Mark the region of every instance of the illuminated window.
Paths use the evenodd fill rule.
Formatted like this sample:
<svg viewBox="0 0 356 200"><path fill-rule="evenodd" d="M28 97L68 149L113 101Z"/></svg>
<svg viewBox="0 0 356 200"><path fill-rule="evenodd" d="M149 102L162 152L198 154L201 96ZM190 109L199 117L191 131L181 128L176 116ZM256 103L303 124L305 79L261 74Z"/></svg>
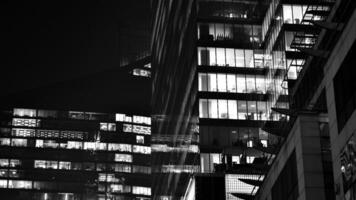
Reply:
<svg viewBox="0 0 356 200"><path fill-rule="evenodd" d="M7 180L0 180L0 188L7 188Z"/></svg>
<svg viewBox="0 0 356 200"><path fill-rule="evenodd" d="M31 129L25 129L13 128L12 131L12 136L23 137L35 137L35 130Z"/></svg>
<svg viewBox="0 0 356 200"><path fill-rule="evenodd" d="M131 186L116 184L110 184L108 188L109 192L118 193L130 193L131 191Z"/></svg>
<svg viewBox="0 0 356 200"><path fill-rule="evenodd" d="M293 18L292 15L292 6L290 5L283 5L283 15L284 23L293 23L292 18Z"/></svg>
<svg viewBox="0 0 356 200"><path fill-rule="evenodd" d="M217 76L218 75L209 73L207 77L207 83L208 91L212 92L216 92L217 90Z"/></svg>
<svg viewBox="0 0 356 200"><path fill-rule="evenodd" d="M245 50L245 66L248 67L252 68L254 67L253 50Z"/></svg>
<svg viewBox="0 0 356 200"><path fill-rule="evenodd" d="M260 140L261 143L263 147L267 147L268 145L268 144L267 140Z"/></svg>
<svg viewBox="0 0 356 200"><path fill-rule="evenodd" d="M246 158L246 162L249 163L253 163L253 162L255 158L256 157L251 156L247 156Z"/></svg>
<svg viewBox="0 0 356 200"><path fill-rule="evenodd" d="M211 99L209 99L208 102L208 106L209 118L218 118L218 111L217 104L217 100Z"/></svg>
<svg viewBox="0 0 356 200"><path fill-rule="evenodd" d="M123 132L132 132L132 125L130 124L123 124Z"/></svg>
<svg viewBox="0 0 356 200"><path fill-rule="evenodd" d="M11 167L16 167L21 165L21 161L16 159L11 159L9 165Z"/></svg>
<svg viewBox="0 0 356 200"><path fill-rule="evenodd" d="M236 75L236 79L237 91L239 93L246 93L246 82L245 75Z"/></svg>
<svg viewBox="0 0 356 200"><path fill-rule="evenodd" d="M206 118L210 117L208 115L208 100L206 99L199 99L199 117L202 118Z"/></svg>
<svg viewBox="0 0 356 200"><path fill-rule="evenodd" d="M116 131L116 124L114 123L100 123L100 130L105 131Z"/></svg>
<svg viewBox="0 0 356 200"><path fill-rule="evenodd" d="M235 60L234 49L226 49L226 66L234 67L235 65Z"/></svg>
<svg viewBox="0 0 356 200"><path fill-rule="evenodd" d="M8 177L8 170L6 169L0 169L0 177Z"/></svg>
<svg viewBox="0 0 356 200"><path fill-rule="evenodd" d="M253 141L251 140L250 139L247 143L247 147L253 147Z"/></svg>
<svg viewBox="0 0 356 200"><path fill-rule="evenodd" d="M223 100L219 99L218 101L218 105L219 117L221 119L226 119L228 118L227 105L227 100Z"/></svg>
<svg viewBox="0 0 356 200"><path fill-rule="evenodd" d="M240 157L238 156L232 156L232 163L236 164L240 164Z"/></svg>
<svg viewBox="0 0 356 200"><path fill-rule="evenodd" d="M116 172L120 172L131 173L131 165L125 164L114 164L114 171Z"/></svg>
<svg viewBox="0 0 356 200"><path fill-rule="evenodd" d="M120 162L132 162L132 155L126 154L115 154L115 161Z"/></svg>
<svg viewBox="0 0 356 200"><path fill-rule="evenodd" d="M226 92L227 89L226 84L227 84L226 79L226 74L217 74L217 80L218 88L218 92Z"/></svg>
<svg viewBox="0 0 356 200"><path fill-rule="evenodd" d="M132 120L132 117L128 116L125 116L125 122L130 122L131 124Z"/></svg>
<svg viewBox="0 0 356 200"><path fill-rule="evenodd" d="M14 117L15 116L22 117L36 117L36 110L32 109L25 109L15 108L13 112Z"/></svg>
<svg viewBox="0 0 356 200"><path fill-rule="evenodd" d="M46 161L44 160L35 160L34 163L34 168L46 168Z"/></svg>
<svg viewBox="0 0 356 200"><path fill-rule="evenodd" d="M10 146L10 138L0 138L0 145L3 146Z"/></svg>
<svg viewBox="0 0 356 200"><path fill-rule="evenodd" d="M14 139L14 137L11 141L11 146L16 146L20 147L23 146L23 147L27 146L27 139Z"/></svg>
<svg viewBox="0 0 356 200"><path fill-rule="evenodd" d="M87 150L95 150L96 148L96 143L94 142L84 142L84 148L82 149Z"/></svg>
<svg viewBox="0 0 356 200"><path fill-rule="evenodd" d="M82 149L83 145L82 142L72 141L68 141L68 143L67 148L70 149Z"/></svg>
<svg viewBox="0 0 356 200"><path fill-rule="evenodd" d="M235 55L236 63L236 67L245 67L244 58L244 51L240 49L235 49Z"/></svg>
<svg viewBox="0 0 356 200"><path fill-rule="evenodd" d="M132 145L128 144L123 144L109 143L108 146L108 150L113 151L131 152L132 150Z"/></svg>
<svg viewBox="0 0 356 200"><path fill-rule="evenodd" d="M132 132L140 134L144 134L149 135L151 134L151 127L142 126L138 125L133 125L133 127Z"/></svg>
<svg viewBox="0 0 356 200"><path fill-rule="evenodd" d="M13 118L13 120L12 125L15 126L33 127L38 127L40 122L40 120L32 119L27 119L17 118Z"/></svg>
<svg viewBox="0 0 356 200"><path fill-rule="evenodd" d="M229 119L235 119L239 118L237 116L237 101L235 100L228 100L228 115Z"/></svg>
<svg viewBox="0 0 356 200"><path fill-rule="evenodd" d="M9 160L7 159L0 159L0 167L7 167L9 164Z"/></svg>
<svg viewBox="0 0 356 200"><path fill-rule="evenodd" d="M107 131L108 129L108 123L100 123L100 130Z"/></svg>
<svg viewBox="0 0 356 200"><path fill-rule="evenodd" d="M150 125L151 123L151 118L149 117L139 116L135 116L134 114L133 119L133 123L144 124Z"/></svg>
<svg viewBox="0 0 356 200"><path fill-rule="evenodd" d="M47 138L59 138L59 136L60 132L57 130L45 130L39 129L38 131L37 129L36 137Z"/></svg>
<svg viewBox="0 0 356 200"><path fill-rule="evenodd" d="M135 153L150 154L151 152L151 148L146 146L133 145L133 152Z"/></svg>
<svg viewBox="0 0 356 200"><path fill-rule="evenodd" d="M96 142L95 146L96 144L96 148L94 149L99 150L107 150L107 144L105 143Z"/></svg>
<svg viewBox="0 0 356 200"><path fill-rule="evenodd" d="M108 123L108 131L116 131L116 124L114 123Z"/></svg>
<svg viewBox="0 0 356 200"><path fill-rule="evenodd" d="M32 189L32 183L31 181L17 180L9 180L8 184L8 188L12 188L27 189Z"/></svg>
<svg viewBox="0 0 356 200"><path fill-rule="evenodd" d="M136 143L140 144L144 144L144 136L141 136L137 135L136 138Z"/></svg>
<svg viewBox="0 0 356 200"><path fill-rule="evenodd" d="M128 144L119 144L119 151L126 152L131 152L132 150L132 145Z"/></svg>
<svg viewBox="0 0 356 200"><path fill-rule="evenodd" d="M236 76L233 74L227 74L227 91L231 93L236 93Z"/></svg>
<svg viewBox="0 0 356 200"><path fill-rule="evenodd" d="M124 122L125 120L125 114L123 114L117 113L115 116L115 120L117 121Z"/></svg>
<svg viewBox="0 0 356 200"><path fill-rule="evenodd" d="M133 186L132 187L132 192L133 194L144 195L151 195L151 188L149 187Z"/></svg>
<svg viewBox="0 0 356 200"><path fill-rule="evenodd" d="M59 163L59 169L70 170L71 168L71 162L67 162L61 161Z"/></svg>
<svg viewBox="0 0 356 200"><path fill-rule="evenodd" d="M9 177L15 178L19 178L22 174L23 177L23 171L21 170L9 170L9 174L8 172Z"/></svg>
<svg viewBox="0 0 356 200"><path fill-rule="evenodd" d="M223 48L216 48L216 49L217 65L220 66L225 66L225 49Z"/></svg>
<svg viewBox="0 0 356 200"><path fill-rule="evenodd" d="M247 108L246 101L238 101L238 119L246 119L247 117Z"/></svg>

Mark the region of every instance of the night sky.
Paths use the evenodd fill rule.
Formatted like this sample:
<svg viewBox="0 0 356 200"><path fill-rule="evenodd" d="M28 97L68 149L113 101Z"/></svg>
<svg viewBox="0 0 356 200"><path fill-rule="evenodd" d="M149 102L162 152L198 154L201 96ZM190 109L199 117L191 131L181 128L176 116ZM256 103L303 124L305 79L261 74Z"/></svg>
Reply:
<svg viewBox="0 0 356 200"><path fill-rule="evenodd" d="M119 103L125 104L133 98L137 97L133 89L137 91L140 87L136 81L129 77L127 73L112 71L119 68L121 62L127 58L132 59L141 52L149 50L150 36L150 0L132 0L128 1L118 0L106 0L104 1L11 1L9 3L1 3L0 9L1 15L1 46L2 50L0 87L2 96L6 98L10 95L20 95L25 92L38 91L47 88L57 95L71 95L66 93L65 85L69 85L73 82L79 82L85 89L79 86L70 93L86 90L90 93L90 87L97 84L102 79L107 79L105 71L115 72L115 76L111 75L116 80L114 89L125 96ZM53 85L59 90L50 89ZM36 95L41 95L39 91Z"/></svg>

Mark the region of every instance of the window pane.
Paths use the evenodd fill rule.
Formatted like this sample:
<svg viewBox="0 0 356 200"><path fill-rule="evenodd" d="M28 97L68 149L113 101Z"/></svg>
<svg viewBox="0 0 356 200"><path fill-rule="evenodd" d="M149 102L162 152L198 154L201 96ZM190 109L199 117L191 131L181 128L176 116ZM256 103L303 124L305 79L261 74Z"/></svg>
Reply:
<svg viewBox="0 0 356 200"><path fill-rule="evenodd" d="M225 24L225 40L232 40L233 36L232 38L232 25L230 24Z"/></svg>
<svg viewBox="0 0 356 200"><path fill-rule="evenodd" d="M254 57L255 67L258 68L262 68L263 66L263 58L264 56L263 52L259 52L258 54L255 50Z"/></svg>
<svg viewBox="0 0 356 200"><path fill-rule="evenodd" d="M235 62L234 49L226 49L226 66L235 66Z"/></svg>
<svg viewBox="0 0 356 200"><path fill-rule="evenodd" d="M215 35L216 36L215 39L218 40L223 40L224 38L224 24L215 24L215 32L216 30Z"/></svg>
<svg viewBox="0 0 356 200"><path fill-rule="evenodd" d="M266 85L264 76L256 76L256 92L259 93L266 93Z"/></svg>
<svg viewBox="0 0 356 200"><path fill-rule="evenodd" d="M199 117L204 118L208 118L208 101L205 99L200 99L199 102Z"/></svg>
<svg viewBox="0 0 356 200"><path fill-rule="evenodd" d="M257 118L257 114L256 101L250 101L246 102L248 103L248 119L252 120L256 120Z"/></svg>
<svg viewBox="0 0 356 200"><path fill-rule="evenodd" d="M232 93L236 93L236 79L234 74L228 74L227 77L227 91Z"/></svg>
<svg viewBox="0 0 356 200"><path fill-rule="evenodd" d="M298 5L293 5L293 23L298 24L300 23L303 17L302 8L302 6Z"/></svg>
<svg viewBox="0 0 356 200"><path fill-rule="evenodd" d="M257 103L257 107L258 119L261 120L267 120L267 109L266 102L262 102L258 101Z"/></svg>
<svg viewBox="0 0 356 200"><path fill-rule="evenodd" d="M203 61L202 56L203 55L200 55L204 53L204 49L206 48L198 47L198 65L203 65L203 63L207 64L206 61L206 57Z"/></svg>
<svg viewBox="0 0 356 200"><path fill-rule="evenodd" d="M246 92L246 88L245 75L236 75L237 88L237 92L239 93L243 93Z"/></svg>
<svg viewBox="0 0 356 200"><path fill-rule="evenodd" d="M207 74L205 74L199 73L199 91L208 91L208 81L207 83L208 79Z"/></svg>
<svg viewBox="0 0 356 200"><path fill-rule="evenodd" d="M208 108L209 114L209 118L218 118L217 104L217 100L215 100L209 99L208 102Z"/></svg>
<svg viewBox="0 0 356 200"><path fill-rule="evenodd" d="M291 5L283 5L283 15L284 23L292 23L292 10Z"/></svg>
<svg viewBox="0 0 356 200"><path fill-rule="evenodd" d="M218 92L226 92L226 74L219 74L217 75L218 81L217 81L218 83Z"/></svg>
<svg viewBox="0 0 356 200"><path fill-rule="evenodd" d="M237 119L237 101L235 100L228 100L228 113L229 119Z"/></svg>
<svg viewBox="0 0 356 200"><path fill-rule="evenodd" d="M246 75L247 93L248 91L248 93L255 92L255 76L253 75Z"/></svg>
<svg viewBox="0 0 356 200"><path fill-rule="evenodd" d="M216 58L216 53L215 48L208 48L208 51L206 56L207 58L207 62L206 60L207 65L209 65L213 66L217 65Z"/></svg>
<svg viewBox="0 0 356 200"><path fill-rule="evenodd" d="M246 101L238 101L238 119L246 119L247 108Z"/></svg>
<svg viewBox="0 0 356 200"><path fill-rule="evenodd" d="M218 48L216 49L217 55L216 53L217 57L217 65L220 66L225 66L225 49L223 48Z"/></svg>
<svg viewBox="0 0 356 200"><path fill-rule="evenodd" d="M254 67L253 54L253 50L245 50L245 59L246 67L254 68L252 67Z"/></svg>
<svg viewBox="0 0 356 200"><path fill-rule="evenodd" d="M244 51L239 49L237 49L235 50L236 66L239 67L245 67L244 58Z"/></svg>
<svg viewBox="0 0 356 200"><path fill-rule="evenodd" d="M217 91L217 85L216 74L208 74L208 81L207 79L208 83L208 91L214 92Z"/></svg>
<svg viewBox="0 0 356 200"><path fill-rule="evenodd" d="M227 109L227 100L218 100L218 106L219 114L219 118L225 119L228 118Z"/></svg>

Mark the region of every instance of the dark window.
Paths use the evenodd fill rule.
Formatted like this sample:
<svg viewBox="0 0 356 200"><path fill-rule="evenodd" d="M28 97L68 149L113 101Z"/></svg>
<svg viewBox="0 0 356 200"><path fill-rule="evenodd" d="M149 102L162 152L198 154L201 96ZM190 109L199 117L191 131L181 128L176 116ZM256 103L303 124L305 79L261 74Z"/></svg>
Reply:
<svg viewBox="0 0 356 200"><path fill-rule="evenodd" d="M344 60L339 70L333 80L334 84L335 96L335 100L337 116L337 120L339 132L342 130L347 121L354 111L356 107L356 69L355 65L356 61L356 45L355 41L350 50Z"/></svg>

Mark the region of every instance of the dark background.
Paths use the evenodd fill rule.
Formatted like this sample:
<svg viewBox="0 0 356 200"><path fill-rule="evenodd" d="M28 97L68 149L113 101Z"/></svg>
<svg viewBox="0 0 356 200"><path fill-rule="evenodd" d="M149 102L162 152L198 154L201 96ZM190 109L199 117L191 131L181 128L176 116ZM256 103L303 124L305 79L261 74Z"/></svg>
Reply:
<svg viewBox="0 0 356 200"><path fill-rule="evenodd" d="M150 84L145 80L133 78L126 72L120 71L120 65L136 59L138 55L150 50L151 17L150 0L105 0L101 1L16 1L3 2L0 6L1 20L1 74L0 83L2 104L14 106L22 105L27 106L47 107L56 106L65 108L70 108L102 110L118 110L131 107L139 110L145 109L149 106ZM147 103L140 103L137 99L145 98Z"/></svg>

